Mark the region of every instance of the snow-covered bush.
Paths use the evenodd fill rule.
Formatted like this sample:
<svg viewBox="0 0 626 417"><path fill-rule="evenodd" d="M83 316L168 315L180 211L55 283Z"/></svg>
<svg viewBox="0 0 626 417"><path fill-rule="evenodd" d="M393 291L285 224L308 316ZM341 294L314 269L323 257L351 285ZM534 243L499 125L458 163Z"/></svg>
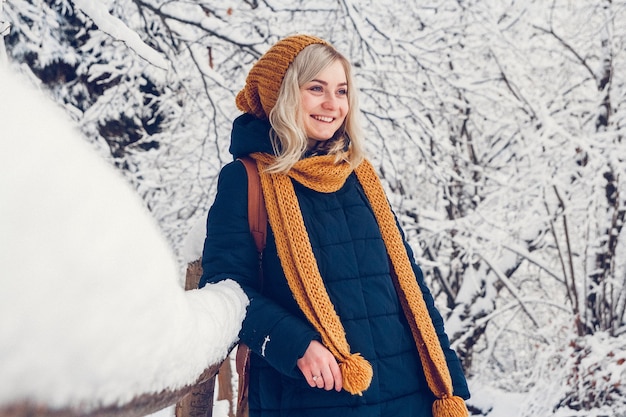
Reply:
<svg viewBox="0 0 626 417"><path fill-rule="evenodd" d="M552 346L539 354L536 367L530 379L533 386L529 393L523 416L527 417L568 416L592 417L609 416L621 417L626 416L626 338L611 337L604 332L598 332L593 335L582 336L571 340L569 344L560 348Z"/></svg>

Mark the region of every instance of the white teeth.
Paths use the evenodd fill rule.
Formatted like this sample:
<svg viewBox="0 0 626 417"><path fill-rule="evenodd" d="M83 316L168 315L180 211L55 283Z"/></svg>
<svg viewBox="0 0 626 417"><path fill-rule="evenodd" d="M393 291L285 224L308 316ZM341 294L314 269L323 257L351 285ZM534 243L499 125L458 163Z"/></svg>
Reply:
<svg viewBox="0 0 626 417"><path fill-rule="evenodd" d="M313 116L315 119L323 122L327 122L328 123L333 121L333 118L331 117L317 116Z"/></svg>

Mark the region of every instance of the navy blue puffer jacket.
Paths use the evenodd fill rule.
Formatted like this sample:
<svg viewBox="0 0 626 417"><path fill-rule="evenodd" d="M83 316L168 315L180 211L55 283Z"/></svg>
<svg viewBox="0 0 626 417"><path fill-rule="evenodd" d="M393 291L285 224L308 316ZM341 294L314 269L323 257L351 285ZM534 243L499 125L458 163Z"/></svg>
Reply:
<svg viewBox="0 0 626 417"><path fill-rule="evenodd" d="M252 349L249 393L250 416L275 417L375 417L430 416L434 398L427 385L413 338L403 313L391 279L385 247L370 206L354 174L349 177L341 189L333 193L320 193L293 182L315 256L329 295L344 326L351 351L360 353L372 364L374 373L371 385L361 396L309 387L296 365L312 340L320 340L320 336L303 315L290 291L278 257L273 235L268 225L267 245L262 257L263 283L259 283L256 247L249 231L247 216L247 177L242 162L235 161L222 168L215 201L209 212L203 258L203 274L201 285L231 278L241 285L251 302L239 338ZM236 157L257 151L272 153L267 122L244 115L235 120L230 151ZM420 268L414 264L414 269L446 356L453 381L455 395L468 399L469 392L458 358L450 348L441 317L424 282ZM406 245L411 261L414 255Z"/></svg>

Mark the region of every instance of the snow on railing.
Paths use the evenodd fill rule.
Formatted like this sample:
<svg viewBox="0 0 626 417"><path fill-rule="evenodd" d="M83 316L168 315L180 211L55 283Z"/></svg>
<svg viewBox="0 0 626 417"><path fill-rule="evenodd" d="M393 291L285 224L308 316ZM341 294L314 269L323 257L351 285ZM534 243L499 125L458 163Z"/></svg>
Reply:
<svg viewBox="0 0 626 417"><path fill-rule="evenodd" d="M0 417L47 416L141 416L173 404L183 396L199 378L211 376L236 340L248 301L240 287L232 280L185 292L180 283L178 265L158 226L132 187L88 145L62 111L20 77L0 65L0 279Z"/></svg>

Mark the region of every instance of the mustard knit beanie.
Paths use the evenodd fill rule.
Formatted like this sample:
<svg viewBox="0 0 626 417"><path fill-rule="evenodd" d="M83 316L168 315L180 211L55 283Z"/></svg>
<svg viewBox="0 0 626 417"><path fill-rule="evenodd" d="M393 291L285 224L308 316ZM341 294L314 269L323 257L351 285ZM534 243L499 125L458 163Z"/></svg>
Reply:
<svg viewBox="0 0 626 417"><path fill-rule="evenodd" d="M312 44L328 44L327 42L317 37L306 35L295 35L283 39L274 44L256 63L250 71L246 79L246 85L238 94L236 98L236 105L243 112L252 114L258 118L267 119L271 110L275 106L284 76L289 66L300 52L306 47Z"/></svg>

